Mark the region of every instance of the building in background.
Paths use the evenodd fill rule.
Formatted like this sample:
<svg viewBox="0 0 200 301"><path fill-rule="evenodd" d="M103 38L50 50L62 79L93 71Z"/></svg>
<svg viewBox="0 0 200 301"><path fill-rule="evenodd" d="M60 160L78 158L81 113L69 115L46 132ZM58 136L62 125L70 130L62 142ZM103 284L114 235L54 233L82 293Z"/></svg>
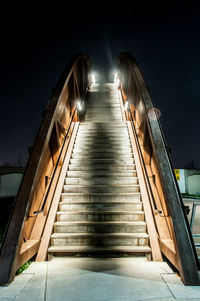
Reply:
<svg viewBox="0 0 200 301"><path fill-rule="evenodd" d="M191 195L200 196L200 169L174 169L179 188L181 193L183 194L187 194Z"/></svg>
<svg viewBox="0 0 200 301"><path fill-rule="evenodd" d="M0 167L0 199L10 198L11 197L15 197L17 194L22 178L24 170L24 167Z"/></svg>

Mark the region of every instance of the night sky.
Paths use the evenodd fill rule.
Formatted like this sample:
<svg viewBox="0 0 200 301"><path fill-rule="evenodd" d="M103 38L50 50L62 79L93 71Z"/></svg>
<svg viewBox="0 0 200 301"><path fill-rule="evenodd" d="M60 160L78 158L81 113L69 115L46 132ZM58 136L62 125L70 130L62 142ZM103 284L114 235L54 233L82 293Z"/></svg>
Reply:
<svg viewBox="0 0 200 301"><path fill-rule="evenodd" d="M115 68L118 55L123 51L130 51L135 57L144 76L146 83L149 87L154 105L161 111L161 123L167 144L171 147L171 154L174 167L183 168L193 160L194 166L200 167L199 149L200 145L199 133L200 123L200 22L198 2L190 1L186 3L179 1L140 2L137 6L134 1L130 2L122 1L110 7L102 2L94 3L90 6L81 7L77 2L69 7L51 7L47 10L40 7L25 7L25 13L18 4L1 10L2 20L0 26L1 30L0 63L0 99L1 103L0 114L0 165L7 164L25 164L28 158L28 147L32 146L42 118L42 112L46 107L51 95L52 89L55 85L62 70L71 57L78 52L86 53L90 57L94 69L100 79L105 69L111 75Z"/></svg>

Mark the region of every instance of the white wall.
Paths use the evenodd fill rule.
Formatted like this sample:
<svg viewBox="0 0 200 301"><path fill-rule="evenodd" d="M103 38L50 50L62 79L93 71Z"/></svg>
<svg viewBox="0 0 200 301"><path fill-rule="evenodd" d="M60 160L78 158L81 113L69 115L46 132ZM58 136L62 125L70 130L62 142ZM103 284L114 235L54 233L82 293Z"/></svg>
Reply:
<svg viewBox="0 0 200 301"><path fill-rule="evenodd" d="M175 173L179 188L181 193L185 193L186 192L185 177L185 173L184 169L175 169Z"/></svg>
<svg viewBox="0 0 200 301"><path fill-rule="evenodd" d="M200 194L200 175L190 175L192 176L188 176L188 190L189 194L198 194L196 193Z"/></svg>
<svg viewBox="0 0 200 301"><path fill-rule="evenodd" d="M11 197L16 196L20 185L23 174L15 173L16 174L12 173L8 174L0 175L0 197Z"/></svg>

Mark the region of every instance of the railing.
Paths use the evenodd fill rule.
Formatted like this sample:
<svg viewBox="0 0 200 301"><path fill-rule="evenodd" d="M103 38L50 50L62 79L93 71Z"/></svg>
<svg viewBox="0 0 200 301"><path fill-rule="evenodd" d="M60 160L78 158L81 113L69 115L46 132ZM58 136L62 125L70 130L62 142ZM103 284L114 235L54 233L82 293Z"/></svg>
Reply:
<svg viewBox="0 0 200 301"><path fill-rule="evenodd" d="M65 68L53 92L45 112L44 117L33 146L24 174L7 229L2 246L0 256L0 285L5 285L14 278L17 268L37 254L40 246L41 239L47 220L52 201L61 170L62 164L65 158L75 124L79 119L79 115L76 108L76 99L84 100L87 91L89 83L90 62L87 56L80 54L73 58Z"/></svg>
<svg viewBox="0 0 200 301"><path fill-rule="evenodd" d="M120 79L120 87L124 103L129 110L126 110L126 119L132 122L136 131L144 164L143 168L145 169L148 176L148 180L153 199L151 203L151 207L157 230L160 247L161 251L174 266L178 270L183 281L187 285L199 285L198 266L198 260L194 244L182 201L166 145L157 113L156 109L154 108L143 78L138 66L135 60L131 54L125 52L120 55L118 61L118 67Z"/></svg>
<svg viewBox="0 0 200 301"><path fill-rule="evenodd" d="M196 198L188 198L184 199L183 197L183 201L186 209L191 232L194 240L194 244L197 252L198 258L200 261L200 199Z"/></svg>

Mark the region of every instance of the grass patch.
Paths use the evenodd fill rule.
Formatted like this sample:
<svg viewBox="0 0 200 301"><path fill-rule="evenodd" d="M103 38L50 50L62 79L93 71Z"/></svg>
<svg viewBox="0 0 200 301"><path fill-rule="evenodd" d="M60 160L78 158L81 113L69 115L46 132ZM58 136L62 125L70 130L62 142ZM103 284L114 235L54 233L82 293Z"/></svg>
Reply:
<svg viewBox="0 0 200 301"><path fill-rule="evenodd" d="M200 198L200 195L198 194L192 194L182 193L181 196L187 198L198 198L196 199Z"/></svg>
<svg viewBox="0 0 200 301"><path fill-rule="evenodd" d="M31 263L31 261L29 261L25 263L16 271L16 275L18 275L22 273L22 272L28 268Z"/></svg>

